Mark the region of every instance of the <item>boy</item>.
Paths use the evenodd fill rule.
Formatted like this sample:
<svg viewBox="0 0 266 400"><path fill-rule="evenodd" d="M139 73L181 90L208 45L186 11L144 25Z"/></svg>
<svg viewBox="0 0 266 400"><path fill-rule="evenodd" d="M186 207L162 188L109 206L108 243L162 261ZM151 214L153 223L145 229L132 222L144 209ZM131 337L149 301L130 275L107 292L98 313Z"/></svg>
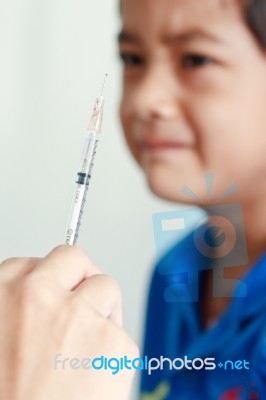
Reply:
<svg viewBox="0 0 266 400"><path fill-rule="evenodd" d="M266 257L262 256L266 246L266 216L265 205L266 183L266 49L266 1L208 0L121 0L122 31L119 36L120 53L124 66L124 87L121 109L122 124L130 150L144 171L151 190L160 197L173 201L208 207L211 219L216 218L213 229L222 221L225 232L228 219L234 222L227 234L228 253L233 252L233 242L242 234L242 244L229 265L217 272L225 253L219 253L219 245L208 246L214 254L204 254L204 243L198 243L199 251L195 251L195 235L191 234L160 261L154 273L148 306L144 355L158 359L162 356L172 360L176 357L194 359L215 358L222 366L210 371L200 367L200 359L193 367L183 368L169 369L167 359L162 370L158 368L150 374L143 372L141 388L144 400L203 399L266 399L266 369L265 365L266 343L266 271ZM239 189L218 204L229 211L221 218L216 215L216 201L235 181ZM241 203L244 220L248 260L245 255L245 243L241 226L241 218L226 203ZM215 175L211 200L207 196L204 175L209 172ZM188 196L187 185L198 196ZM219 278L215 288L213 283L214 275ZM199 280L199 301L196 293ZM202 228L202 233L208 234L208 229ZM239 361L236 371L233 361Z"/></svg>

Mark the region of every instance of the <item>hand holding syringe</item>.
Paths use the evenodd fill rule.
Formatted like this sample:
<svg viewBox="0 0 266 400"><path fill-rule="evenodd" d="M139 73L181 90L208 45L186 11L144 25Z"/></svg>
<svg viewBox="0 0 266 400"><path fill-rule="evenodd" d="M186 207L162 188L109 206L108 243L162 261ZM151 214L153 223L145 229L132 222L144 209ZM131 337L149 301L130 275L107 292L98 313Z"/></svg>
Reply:
<svg viewBox="0 0 266 400"><path fill-rule="evenodd" d="M95 157L101 129L103 114L103 106L104 100L102 96L107 75L106 74L100 98L96 99L95 105L93 110L88 128L88 135L87 135L83 151L81 163L81 168L77 175L76 188L68 225L65 242L68 245L75 245L77 241L83 212L90 180L94 163L94 159Z"/></svg>

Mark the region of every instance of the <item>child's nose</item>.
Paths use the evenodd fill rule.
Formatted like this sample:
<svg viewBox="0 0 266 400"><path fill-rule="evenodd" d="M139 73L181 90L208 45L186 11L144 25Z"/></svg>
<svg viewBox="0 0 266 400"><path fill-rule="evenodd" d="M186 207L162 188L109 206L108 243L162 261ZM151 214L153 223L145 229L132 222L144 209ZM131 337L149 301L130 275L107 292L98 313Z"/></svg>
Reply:
<svg viewBox="0 0 266 400"><path fill-rule="evenodd" d="M167 71L164 67L157 66L153 67L150 67L144 74L140 81L136 85L132 99L132 111L135 117L142 120L156 119L173 119L177 117L180 112L181 104L181 88L171 71Z"/></svg>

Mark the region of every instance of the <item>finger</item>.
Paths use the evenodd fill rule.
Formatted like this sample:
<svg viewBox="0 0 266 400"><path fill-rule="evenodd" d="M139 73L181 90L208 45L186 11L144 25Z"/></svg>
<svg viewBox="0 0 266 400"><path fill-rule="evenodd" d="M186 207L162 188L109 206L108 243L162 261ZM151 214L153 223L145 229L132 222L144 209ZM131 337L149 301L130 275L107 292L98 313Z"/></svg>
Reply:
<svg viewBox="0 0 266 400"><path fill-rule="evenodd" d="M122 318L122 309L121 292L118 285L111 277L102 274L98 274L84 280L73 292L73 296L84 302L84 303L93 308L100 314L105 318L108 318L121 327L123 323Z"/></svg>
<svg viewBox="0 0 266 400"><path fill-rule="evenodd" d="M39 264L38 268L31 273L39 277L41 276L48 280L55 282L65 289L72 290L85 279L95 274L101 274L101 272L80 249L78 246L59 246L47 255Z"/></svg>
<svg viewBox="0 0 266 400"><path fill-rule="evenodd" d="M0 264L0 280L1 282L5 282L9 281L13 279L19 279L31 273L40 262L42 258L11 258L4 261Z"/></svg>

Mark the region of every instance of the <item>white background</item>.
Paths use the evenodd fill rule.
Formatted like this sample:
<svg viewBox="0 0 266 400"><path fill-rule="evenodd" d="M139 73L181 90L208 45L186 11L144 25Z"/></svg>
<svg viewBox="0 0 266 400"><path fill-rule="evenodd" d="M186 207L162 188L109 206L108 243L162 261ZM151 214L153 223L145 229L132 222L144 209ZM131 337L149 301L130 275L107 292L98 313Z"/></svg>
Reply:
<svg viewBox="0 0 266 400"><path fill-rule="evenodd" d="M104 272L116 278L121 287L124 301L124 316L125 328L138 344L142 344L143 318L148 281L155 259L155 247L153 239L152 213L176 209L172 205L162 202L151 195L146 187L141 172L129 155L123 139L117 111L121 89L121 74L115 42L120 26L117 0L11 0L1 1L0 13L0 108L1 112L0 125L1 142L0 149L0 192L1 198L0 221L0 260L13 256L43 256L58 244L62 243L74 190L74 185L89 116L95 99L99 95L105 73L110 76L105 89L106 103L102 136L99 148L80 235L79 245Z"/></svg>

